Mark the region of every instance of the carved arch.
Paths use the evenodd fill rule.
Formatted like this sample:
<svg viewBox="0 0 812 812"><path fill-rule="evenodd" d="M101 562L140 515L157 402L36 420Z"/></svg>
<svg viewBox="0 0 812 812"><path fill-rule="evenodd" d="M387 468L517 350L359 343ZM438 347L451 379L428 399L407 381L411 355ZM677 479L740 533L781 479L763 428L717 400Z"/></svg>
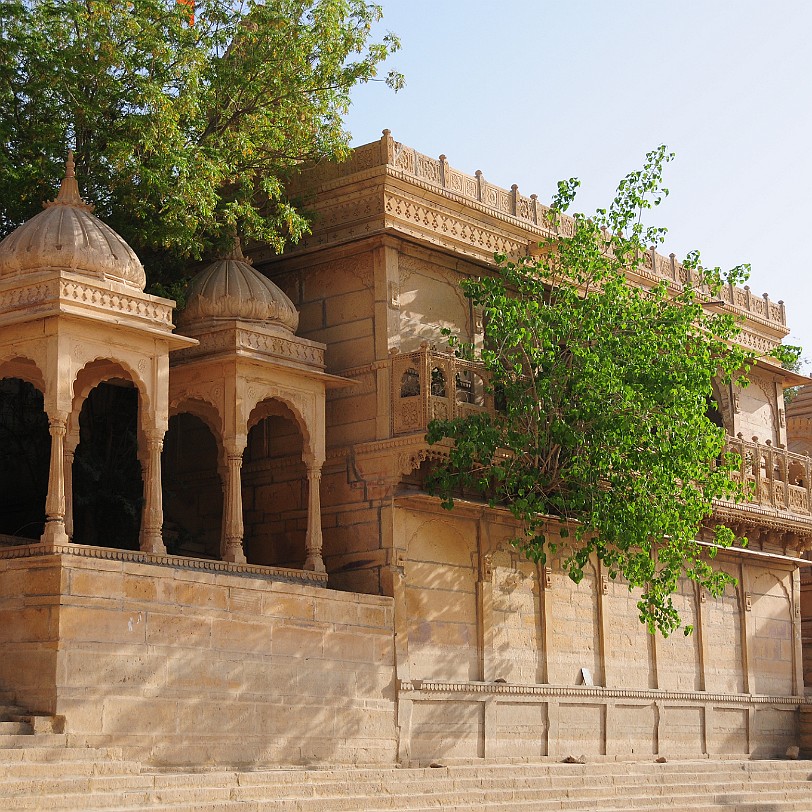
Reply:
<svg viewBox="0 0 812 812"><path fill-rule="evenodd" d="M303 461L307 461L309 455L315 454L316 450L313 444L313 434L304 408L307 404L299 402L283 390L275 390L259 400L252 406L246 425L246 434L266 417L277 416L288 418L292 417L301 434L303 443ZM284 414L274 403L282 404L290 414ZM315 408L312 417L315 422Z"/></svg>
<svg viewBox="0 0 812 812"><path fill-rule="evenodd" d="M136 388L139 393L139 407L148 415L152 410L152 401L147 384L143 379L136 368L125 361L119 359L102 356L98 356L83 365L74 375L72 383L73 396L72 401L72 414L78 416L84 402L91 391L99 384L121 376L117 374L109 374L116 372L113 368L118 367ZM93 367L100 362L110 365L111 369L101 369L101 374L92 375Z"/></svg>
<svg viewBox="0 0 812 812"><path fill-rule="evenodd" d="M0 359L0 378L17 378L30 384L44 396L46 395L46 381L45 376L36 360L24 354L16 353Z"/></svg>

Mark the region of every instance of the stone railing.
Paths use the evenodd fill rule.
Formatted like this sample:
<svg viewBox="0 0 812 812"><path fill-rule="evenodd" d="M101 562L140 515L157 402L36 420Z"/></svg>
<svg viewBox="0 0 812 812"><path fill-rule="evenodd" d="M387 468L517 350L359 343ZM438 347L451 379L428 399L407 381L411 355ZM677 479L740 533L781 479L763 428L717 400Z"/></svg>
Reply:
<svg viewBox="0 0 812 812"><path fill-rule="evenodd" d="M418 350L411 353L392 352L389 359L391 384L392 430L394 435L425 432L431 420L458 417L473 413L494 410L493 396L489 391L487 374L478 363L458 358L451 353L434 350L425 342ZM769 442L747 441L740 437L727 437L726 450L737 454L741 459L740 470L734 475L737 480L748 483L752 489L750 504L785 512L790 519L792 514L812 518L812 458L775 447Z"/></svg>
<svg viewBox="0 0 812 812"><path fill-rule="evenodd" d="M515 183L509 190L487 182L480 170L471 175L451 167L445 155L433 158L394 140L389 130L384 130L380 140L355 148L344 164L323 163L304 170L299 181L292 186L312 189L316 186L384 166L390 174L409 179L464 200L496 216L512 218L547 236L557 233L563 236L572 235L575 221L567 216L560 217L556 228L552 229L547 215L550 209L540 202L537 195L524 196ZM739 288L728 284L720 293L720 301L752 316L782 327L786 326L786 312L783 301L773 302L766 293L760 296L752 293L749 287ZM669 283L678 287L691 278L696 282L692 272L677 261L674 254L663 256L651 248L640 274L653 280L667 279Z"/></svg>
<svg viewBox="0 0 812 812"><path fill-rule="evenodd" d="M458 358L454 354L434 351L425 342L416 352L403 354L396 351L390 356L392 412L392 428L395 435L425 431L429 422L434 419L447 419L477 412L493 410L493 397L487 390L487 376L480 364Z"/></svg>
<svg viewBox="0 0 812 812"><path fill-rule="evenodd" d="M741 467L735 478L752 486L751 504L806 516L812 515L812 459L807 455L796 454L774 446L769 441L762 443L755 438L749 442L740 437L729 437L726 444L726 450L736 453L741 459Z"/></svg>

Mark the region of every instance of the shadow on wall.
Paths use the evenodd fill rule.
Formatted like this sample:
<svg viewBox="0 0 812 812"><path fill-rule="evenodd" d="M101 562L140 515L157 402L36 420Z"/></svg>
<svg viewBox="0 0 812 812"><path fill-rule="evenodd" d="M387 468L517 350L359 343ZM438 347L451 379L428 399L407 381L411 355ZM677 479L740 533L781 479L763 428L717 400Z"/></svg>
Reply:
<svg viewBox="0 0 812 812"><path fill-rule="evenodd" d="M244 767L269 765L345 763L393 763L396 750L391 605L387 599L364 598L303 586L275 583L245 576L201 573L148 565L127 565L117 572L93 570L92 559L72 565L69 582L77 584L77 593L65 596L60 612L62 662L58 712L65 714L69 731L91 745L124 746L156 764Z"/></svg>

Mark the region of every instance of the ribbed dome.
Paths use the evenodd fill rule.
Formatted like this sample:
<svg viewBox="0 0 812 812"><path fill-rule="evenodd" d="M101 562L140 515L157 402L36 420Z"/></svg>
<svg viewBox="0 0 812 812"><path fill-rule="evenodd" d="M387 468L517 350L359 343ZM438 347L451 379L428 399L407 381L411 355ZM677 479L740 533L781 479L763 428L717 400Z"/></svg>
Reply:
<svg viewBox="0 0 812 812"><path fill-rule="evenodd" d="M789 405L787 409L787 418L806 417L812 417L812 385L808 385L800 388L798 392Z"/></svg>
<svg viewBox="0 0 812 812"><path fill-rule="evenodd" d="M290 299L278 286L251 267L243 256L237 241L231 255L214 262L194 277L189 284L186 306L179 318L180 325L189 325L196 321L211 319L238 319L279 326L292 333L298 328L299 315Z"/></svg>
<svg viewBox="0 0 812 812"><path fill-rule="evenodd" d="M112 279L143 291L146 281L143 266L133 250L118 234L91 213L93 207L85 203L80 196L74 172L72 151L67 160L66 173L56 200L44 203L44 210L20 226L0 243L0 280L44 270L67 270L101 280Z"/></svg>

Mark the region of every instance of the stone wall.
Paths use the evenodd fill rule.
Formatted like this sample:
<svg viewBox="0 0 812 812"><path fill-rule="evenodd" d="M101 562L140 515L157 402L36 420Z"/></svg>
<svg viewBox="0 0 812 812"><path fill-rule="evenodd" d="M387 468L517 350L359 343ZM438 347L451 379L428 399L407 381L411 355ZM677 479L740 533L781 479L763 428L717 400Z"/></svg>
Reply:
<svg viewBox="0 0 812 812"><path fill-rule="evenodd" d="M332 763L392 763L396 758L395 697L391 599L335 592L304 584L273 581L249 573L196 571L170 566L68 554L0 561L0 687L14 691L20 702L65 715L68 735L73 744L123 747L127 753L156 764L237 766Z"/></svg>
<svg viewBox="0 0 812 812"><path fill-rule="evenodd" d="M422 762L446 758L530 758L541 755L641 756L655 754L682 757L716 754L780 755L798 739L798 708L803 704L800 649L799 588L791 563L775 557L746 554L720 562L740 583L715 599L685 579L674 598L685 624L694 626L691 635L650 636L638 620L639 591L608 578L597 561L590 562L579 585L569 579L557 558L545 566L529 563L508 542L513 530L505 514L462 502L449 514L423 496L401 496L395 516L395 537L404 541L402 590L396 590L396 609L405 619L406 632L399 644L400 714L405 720L400 744L408 760Z"/></svg>

